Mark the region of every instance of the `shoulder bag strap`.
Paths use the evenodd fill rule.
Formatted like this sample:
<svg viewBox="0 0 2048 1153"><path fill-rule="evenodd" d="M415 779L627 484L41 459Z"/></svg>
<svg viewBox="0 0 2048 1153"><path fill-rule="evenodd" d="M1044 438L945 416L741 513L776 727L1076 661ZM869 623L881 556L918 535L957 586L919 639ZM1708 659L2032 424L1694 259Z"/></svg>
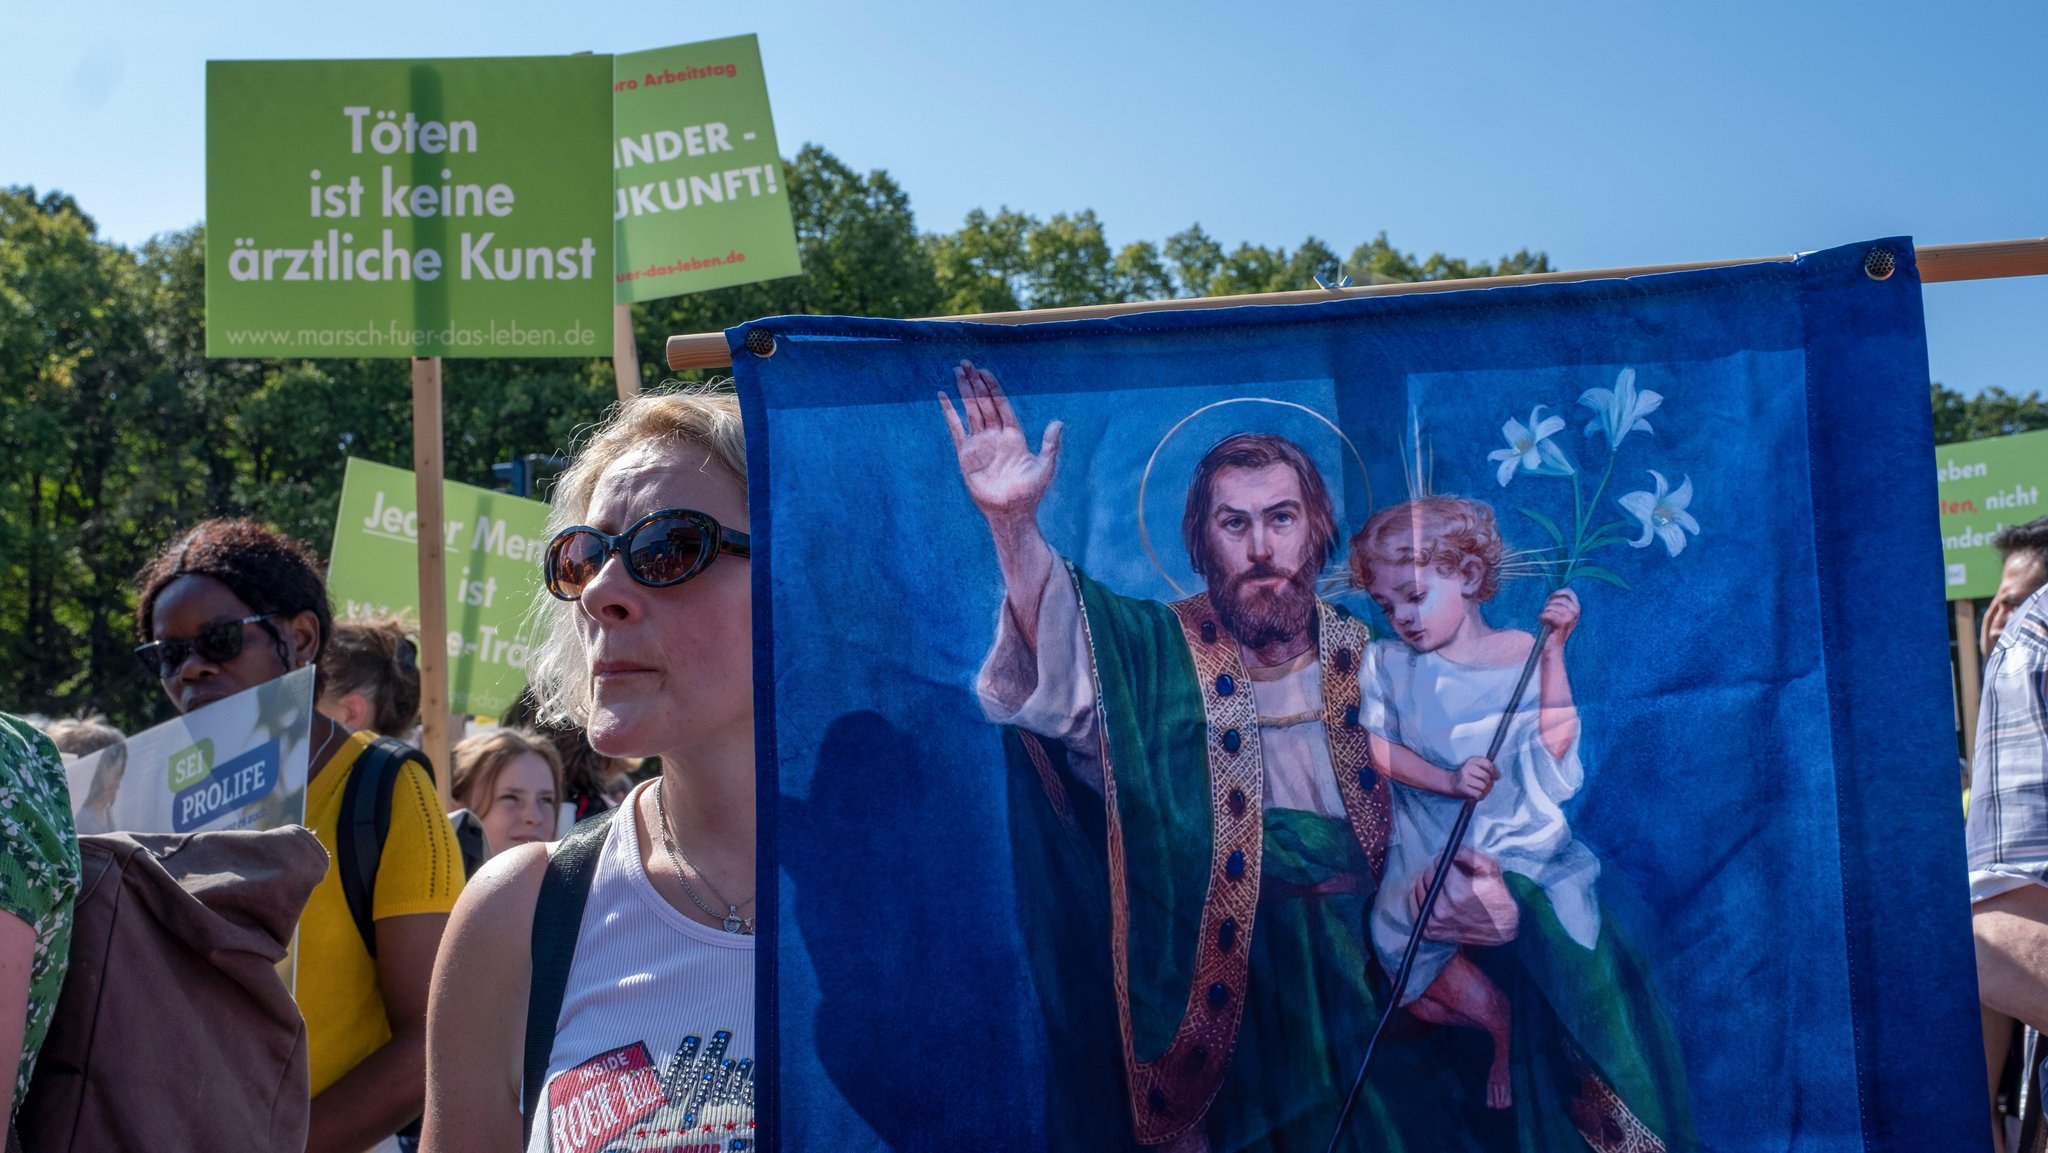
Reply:
<svg viewBox="0 0 2048 1153"><path fill-rule="evenodd" d="M539 1103L586 902L602 848L615 810L603 811L579 823L560 844L549 860L537 900L531 938L532 971L526 1022L522 1090L522 1149L529 1141Z"/></svg>
<svg viewBox="0 0 2048 1153"><path fill-rule="evenodd" d="M337 835L337 866L349 910L368 955L375 959L374 897L383 848L388 837L396 781L407 761L417 761L432 776L432 767L418 750L394 738L380 737L371 742L355 762L345 787Z"/></svg>

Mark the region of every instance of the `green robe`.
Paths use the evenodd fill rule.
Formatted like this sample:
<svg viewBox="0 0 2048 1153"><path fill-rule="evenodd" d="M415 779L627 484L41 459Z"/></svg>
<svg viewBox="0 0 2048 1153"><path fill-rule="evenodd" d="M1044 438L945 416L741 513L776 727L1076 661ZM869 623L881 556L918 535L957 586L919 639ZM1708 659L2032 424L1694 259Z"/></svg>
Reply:
<svg viewBox="0 0 2048 1153"><path fill-rule="evenodd" d="M1350 820L1263 806L1251 694L1233 641L1208 629L1205 597L1171 606L1118 596L1074 572L1094 666L1102 724L1105 797L1070 774L1064 747L1016 730L1005 731L1018 907L1047 1038L1048 1147L1056 1150L1147 1149L1199 1128L1212 1150L1324 1151L1387 992L1366 944L1366 920L1384 858L1386 786L1364 765L1356 715L1356 674L1367 640L1363 625L1325 604L1318 629L1333 755ZM1429 1029L1403 1015L1383 1043L1341 1149L1364 1151L1628 1148L1585 1139L1642 1098L1654 1107L1643 1123L1666 1143L1636 1148L1691 1147L1678 1072L1675 1047L1656 1010L1594 1012L1596 1041L1574 1045L1562 1023L1614 999L1602 976L1626 978L1647 995L1639 961L1614 962L1604 935L1599 966L1519 963L1522 953L1553 959L1557 941L1588 957L1558 930L1540 889L1522 885L1523 933L1510 948L1476 951L1514 1001L1518 1103L1536 1103L1500 1114L1483 1108L1487 1039L1475 1030ZM1589 1113L1586 1074L1639 1053L1646 1038L1655 1056L1621 1080L1627 1092ZM1561 1012L1544 993L1548 987L1567 1003ZM1110 797L1120 836L1110 836Z"/></svg>

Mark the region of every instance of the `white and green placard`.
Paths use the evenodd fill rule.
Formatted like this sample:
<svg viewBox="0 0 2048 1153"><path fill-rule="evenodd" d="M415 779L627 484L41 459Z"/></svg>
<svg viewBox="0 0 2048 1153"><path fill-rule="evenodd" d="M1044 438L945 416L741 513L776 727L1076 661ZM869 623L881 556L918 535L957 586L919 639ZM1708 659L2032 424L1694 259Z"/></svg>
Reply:
<svg viewBox="0 0 2048 1153"><path fill-rule="evenodd" d="M756 37L748 35L615 56L612 161L615 182L613 205L618 250L616 300L629 303L795 275L801 271L786 178L778 150Z"/></svg>
<svg viewBox="0 0 2048 1153"><path fill-rule="evenodd" d="M207 355L241 357L602 356L612 350L613 231L609 223L612 58L585 56L424 60L210 61L207 67Z"/></svg>
<svg viewBox="0 0 2048 1153"><path fill-rule="evenodd" d="M2023 523L2048 515L2048 430L1937 446L1936 465L1948 600L1985 598L1995 594L2003 565L1991 540L2000 528Z"/></svg>
<svg viewBox="0 0 2048 1153"><path fill-rule="evenodd" d="M270 829L304 822L315 670L310 665L128 737L101 751L65 761L75 825L80 834L116 832L185 833L231 829Z"/></svg>
<svg viewBox="0 0 2048 1153"><path fill-rule="evenodd" d="M443 482L448 633L444 639L449 662L451 711L484 716L502 716L524 686L532 646L531 613L540 590L548 505L456 482ZM418 530L414 472L351 457L347 463L328 576L329 590L337 619L418 616Z"/></svg>

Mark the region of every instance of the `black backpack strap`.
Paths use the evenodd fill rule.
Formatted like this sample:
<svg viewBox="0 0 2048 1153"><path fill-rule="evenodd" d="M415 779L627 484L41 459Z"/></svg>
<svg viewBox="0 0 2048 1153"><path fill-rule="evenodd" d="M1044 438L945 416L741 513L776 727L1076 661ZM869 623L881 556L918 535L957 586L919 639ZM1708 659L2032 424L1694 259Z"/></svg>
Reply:
<svg viewBox="0 0 2048 1153"><path fill-rule="evenodd" d="M525 1032L522 1090L522 1149L529 1141L546 1075L584 910L600 853L616 810L606 810L578 823L551 855L537 899L531 938L532 971Z"/></svg>
<svg viewBox="0 0 2048 1153"><path fill-rule="evenodd" d="M433 777L431 764L420 750L390 737L378 737L360 754L345 785L337 832L336 865L349 911L368 954L375 959L374 896L383 847L388 837L396 781L407 761L417 762Z"/></svg>

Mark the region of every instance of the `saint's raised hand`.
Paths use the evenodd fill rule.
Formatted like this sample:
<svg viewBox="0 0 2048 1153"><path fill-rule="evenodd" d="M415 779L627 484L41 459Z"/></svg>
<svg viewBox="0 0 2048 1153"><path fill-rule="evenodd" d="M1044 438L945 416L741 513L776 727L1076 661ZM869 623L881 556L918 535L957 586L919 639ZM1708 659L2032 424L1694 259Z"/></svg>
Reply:
<svg viewBox="0 0 2048 1153"><path fill-rule="evenodd" d="M1063 425L1055 420L1046 427L1039 451L1033 454L1014 410L994 375L964 360L953 371L962 406L958 413L945 392L938 393L955 446L961 471L971 498L984 515L993 518L1034 514L1055 472Z"/></svg>

